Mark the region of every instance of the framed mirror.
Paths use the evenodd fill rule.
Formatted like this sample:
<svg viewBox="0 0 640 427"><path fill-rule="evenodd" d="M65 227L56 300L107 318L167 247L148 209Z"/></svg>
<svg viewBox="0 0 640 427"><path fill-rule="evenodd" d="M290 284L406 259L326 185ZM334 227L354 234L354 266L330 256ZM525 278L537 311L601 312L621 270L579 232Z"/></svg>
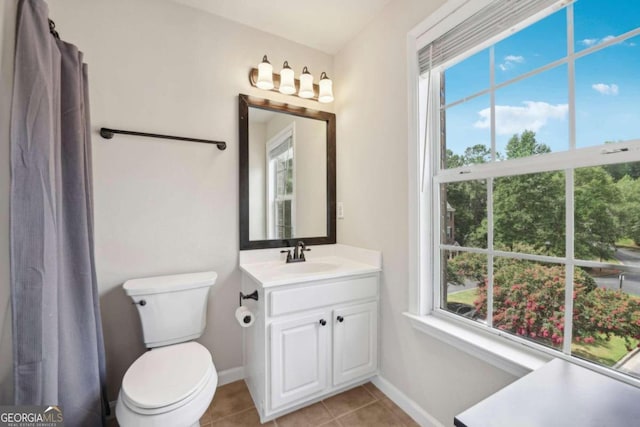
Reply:
<svg viewBox="0 0 640 427"><path fill-rule="evenodd" d="M313 110L240 94L239 99L239 174L240 250L294 246L300 239L308 245L336 243L336 133L335 114Z"/></svg>

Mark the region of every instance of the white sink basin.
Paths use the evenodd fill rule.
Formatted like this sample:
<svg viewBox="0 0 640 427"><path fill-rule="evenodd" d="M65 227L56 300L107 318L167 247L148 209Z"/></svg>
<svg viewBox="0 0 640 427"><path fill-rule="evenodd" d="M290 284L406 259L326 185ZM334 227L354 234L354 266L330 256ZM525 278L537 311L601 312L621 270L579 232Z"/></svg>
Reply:
<svg viewBox="0 0 640 427"><path fill-rule="evenodd" d="M325 272L337 269L339 266L338 264L323 262L309 262L308 261L304 262L284 264L279 267L278 270L286 274L308 274Z"/></svg>

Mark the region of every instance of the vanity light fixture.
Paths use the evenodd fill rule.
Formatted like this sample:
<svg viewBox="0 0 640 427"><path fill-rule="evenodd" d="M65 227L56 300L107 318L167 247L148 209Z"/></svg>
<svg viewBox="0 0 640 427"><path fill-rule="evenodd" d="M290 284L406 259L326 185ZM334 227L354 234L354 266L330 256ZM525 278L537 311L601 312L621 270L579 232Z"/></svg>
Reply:
<svg viewBox="0 0 640 427"><path fill-rule="evenodd" d="M262 62L258 66L258 76L256 86L261 89L270 90L274 88L273 77L273 68L267 58L267 55L264 55Z"/></svg>
<svg viewBox="0 0 640 427"><path fill-rule="evenodd" d="M313 83L314 79L307 66L304 67L298 81L295 77L294 72L287 62L289 61L284 61L281 72L278 74L273 73L273 68L265 54L262 61L257 68L252 68L249 75L249 79L252 86L265 90L279 91L281 94L297 96L305 99L314 99L321 103L329 103L334 101L332 86L332 82L325 72L321 72L319 85Z"/></svg>
<svg viewBox="0 0 640 427"><path fill-rule="evenodd" d="M280 78L279 91L284 94L290 95L295 93L296 91L294 72L290 67L286 60L280 73Z"/></svg>

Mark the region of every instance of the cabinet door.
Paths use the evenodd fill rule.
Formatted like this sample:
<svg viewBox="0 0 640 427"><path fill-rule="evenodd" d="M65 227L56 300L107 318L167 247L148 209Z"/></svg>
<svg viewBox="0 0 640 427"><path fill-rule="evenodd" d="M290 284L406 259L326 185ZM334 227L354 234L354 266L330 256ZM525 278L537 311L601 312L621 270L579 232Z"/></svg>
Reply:
<svg viewBox="0 0 640 427"><path fill-rule="evenodd" d="M333 311L334 333L333 359L334 365L333 384L337 385L377 372L377 302L363 304L336 309Z"/></svg>
<svg viewBox="0 0 640 427"><path fill-rule="evenodd" d="M271 341L271 405L273 409L309 396L321 391L327 387L329 371L328 358L329 337L331 325L330 312L326 311L320 311L307 315L299 316L290 320L273 322L270 327Z"/></svg>

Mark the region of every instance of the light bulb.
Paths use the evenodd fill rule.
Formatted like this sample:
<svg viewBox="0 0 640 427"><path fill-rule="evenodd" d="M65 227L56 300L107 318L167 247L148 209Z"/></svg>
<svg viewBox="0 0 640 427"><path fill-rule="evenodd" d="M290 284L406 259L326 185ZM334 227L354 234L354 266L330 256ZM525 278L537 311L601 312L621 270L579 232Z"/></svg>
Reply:
<svg viewBox="0 0 640 427"><path fill-rule="evenodd" d="M274 86L273 81L273 67L269 62L265 54L262 61L258 66L258 76L256 86L261 89L267 90L271 90Z"/></svg>
<svg viewBox="0 0 640 427"><path fill-rule="evenodd" d="M328 103L333 102L334 99L332 89L332 80L328 78L325 72L322 72L320 77L319 86L319 92L318 101L322 103Z"/></svg>
<svg viewBox="0 0 640 427"><path fill-rule="evenodd" d="M282 69L280 73L280 82L279 91L284 94L290 95L295 93L296 91L295 83L294 72L290 67L287 60L285 61Z"/></svg>
<svg viewBox="0 0 640 427"><path fill-rule="evenodd" d="M310 73L307 67L305 66L300 77L300 88L298 94L299 97L304 98L313 98L314 94L313 81L313 77Z"/></svg>

